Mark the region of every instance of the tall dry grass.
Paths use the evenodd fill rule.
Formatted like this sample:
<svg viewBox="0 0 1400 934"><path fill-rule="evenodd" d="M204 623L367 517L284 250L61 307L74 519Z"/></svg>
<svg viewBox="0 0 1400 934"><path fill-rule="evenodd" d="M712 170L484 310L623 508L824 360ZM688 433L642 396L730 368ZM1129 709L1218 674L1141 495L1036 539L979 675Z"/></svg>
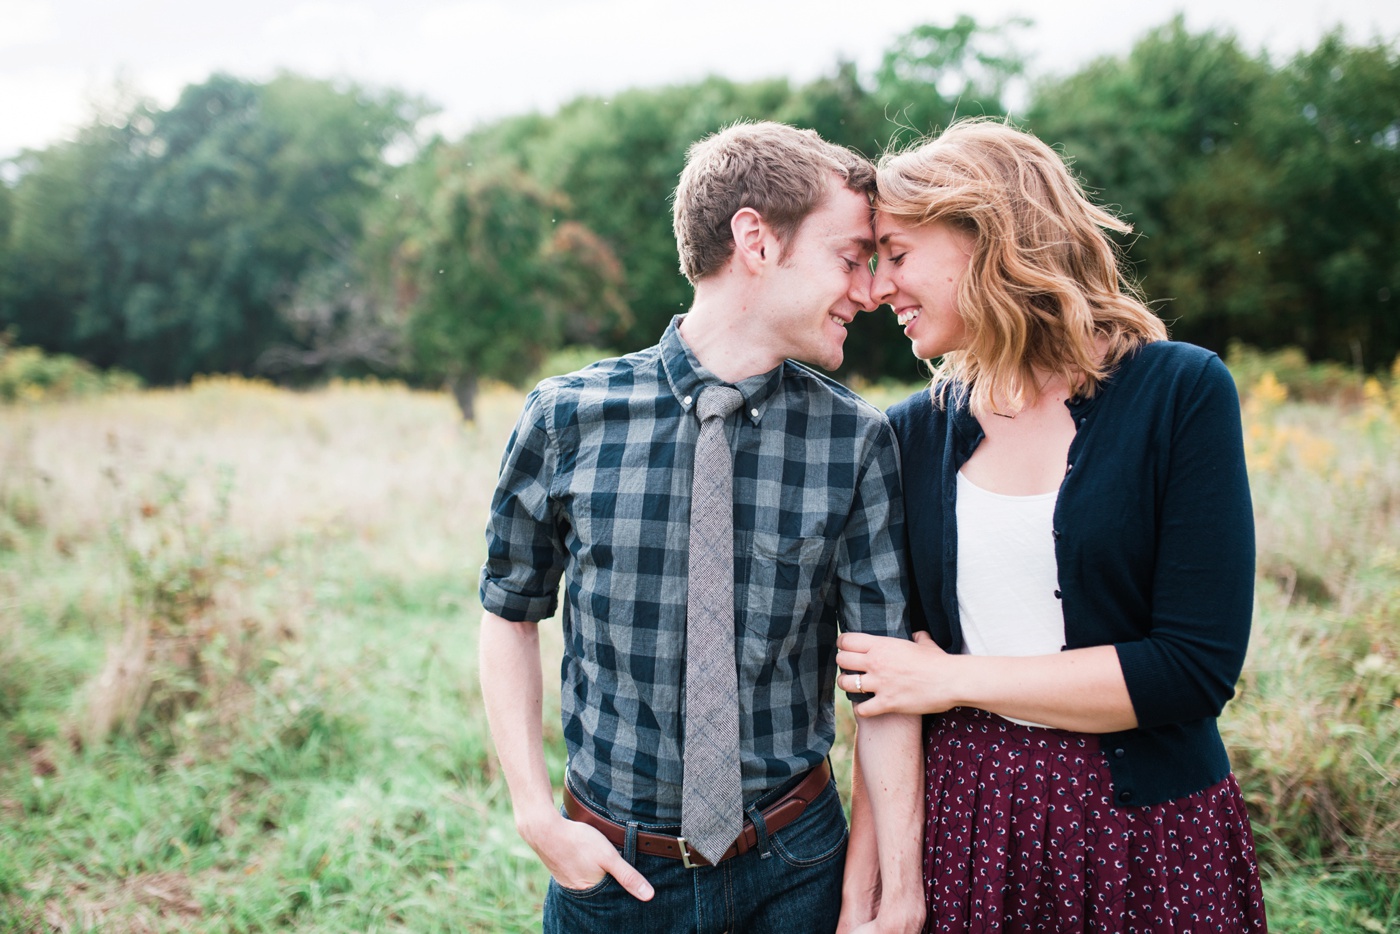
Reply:
<svg viewBox="0 0 1400 934"><path fill-rule="evenodd" d="M424 542L440 549L464 519L478 517L491 491L484 478L494 475L499 450L492 450L514 420L511 403L491 403L513 394L496 386L485 389L482 419L465 427L442 394L414 392L397 384L341 383L313 393L292 393L255 381L215 378L198 380L190 388L108 396L96 400L4 409L0 461L19 471L9 488L27 488L46 530L58 542L90 540L103 534L135 500L150 494L150 480L160 474L191 480L190 505L207 512L216 506L217 486L213 479L221 469L233 476L227 519L255 550L265 550L295 539L328 534L382 541L389 536L415 560Z"/></svg>
<svg viewBox="0 0 1400 934"><path fill-rule="evenodd" d="M504 823L471 664L475 612L467 608L482 558L481 526L501 450L519 407L519 394L487 386L478 423L464 426L448 396L380 384L337 384L303 395L244 380L215 379L186 388L0 408L0 929L169 930L366 929L396 917L410 929L503 930L529 926L536 882L521 878L523 846ZM153 888L195 894L203 910L139 895ZM479 870L480 878L443 889L444 879Z"/></svg>
<svg viewBox="0 0 1400 934"><path fill-rule="evenodd" d="M1254 636L1238 696L1221 722L1266 852L1275 862L1362 870L1388 880L1393 890L1400 884L1400 365L1390 382L1355 377L1347 403L1291 402L1289 388L1267 369L1243 388L1247 451L1257 519L1259 580Z"/></svg>
<svg viewBox="0 0 1400 934"><path fill-rule="evenodd" d="M0 409L0 548L23 549L31 563L49 557L85 579L78 597L95 632L109 643L105 664L86 690L85 710L71 730L83 742L99 742L116 729L131 731L142 713L154 709L165 721L200 703L223 719L236 718L249 676L277 642L297 638L304 608L314 600L319 552L331 545L359 552L370 573L474 576L480 561L480 527L513 404L491 404L505 389L486 389L481 422L463 426L447 398L390 384L342 383L314 393L293 394L254 380L203 379L188 388ZM70 588L25 579L24 562L13 562L0 577L12 611L22 607L35 616L61 617L75 598Z"/></svg>

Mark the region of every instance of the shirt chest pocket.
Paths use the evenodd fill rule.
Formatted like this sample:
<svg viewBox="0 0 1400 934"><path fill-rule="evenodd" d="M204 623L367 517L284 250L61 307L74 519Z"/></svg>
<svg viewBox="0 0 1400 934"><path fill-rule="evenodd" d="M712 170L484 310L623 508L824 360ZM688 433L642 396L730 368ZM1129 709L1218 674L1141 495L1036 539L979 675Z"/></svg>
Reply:
<svg viewBox="0 0 1400 934"><path fill-rule="evenodd" d="M784 640L824 604L829 588L835 540L824 536L798 537L780 535L770 531L755 531L737 543L742 549L745 584L742 605L743 626L746 630L771 639Z"/></svg>

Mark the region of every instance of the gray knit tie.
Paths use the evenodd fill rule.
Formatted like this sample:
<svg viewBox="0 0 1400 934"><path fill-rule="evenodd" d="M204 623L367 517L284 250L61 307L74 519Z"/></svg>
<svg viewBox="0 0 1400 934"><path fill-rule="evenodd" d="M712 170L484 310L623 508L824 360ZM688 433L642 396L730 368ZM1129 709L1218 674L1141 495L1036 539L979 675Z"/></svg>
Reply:
<svg viewBox="0 0 1400 934"><path fill-rule="evenodd" d="M682 808L682 836L713 865L741 832L743 815L738 713L739 704L734 641L732 456L724 433L724 419L743 403L740 392L727 386L709 386L701 394L696 408L701 426L695 449L691 509L686 644L686 703Z"/></svg>

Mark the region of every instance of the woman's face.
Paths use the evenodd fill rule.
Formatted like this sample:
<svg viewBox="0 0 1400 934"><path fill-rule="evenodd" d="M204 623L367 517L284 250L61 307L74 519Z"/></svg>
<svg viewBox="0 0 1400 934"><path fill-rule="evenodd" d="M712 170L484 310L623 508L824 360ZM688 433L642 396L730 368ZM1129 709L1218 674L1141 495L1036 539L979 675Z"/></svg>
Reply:
<svg viewBox="0 0 1400 934"><path fill-rule="evenodd" d="M963 348L966 342L966 324L958 310L957 294L973 248L973 237L944 221L912 228L882 212L878 212L875 221L878 260L871 294L874 301L890 305L911 344L915 355L926 361Z"/></svg>

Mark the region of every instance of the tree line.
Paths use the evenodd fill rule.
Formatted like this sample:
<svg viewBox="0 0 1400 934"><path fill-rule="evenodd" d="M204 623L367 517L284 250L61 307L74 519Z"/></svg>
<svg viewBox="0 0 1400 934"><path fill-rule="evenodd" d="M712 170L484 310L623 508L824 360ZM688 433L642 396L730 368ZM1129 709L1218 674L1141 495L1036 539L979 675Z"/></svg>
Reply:
<svg viewBox="0 0 1400 934"><path fill-rule="evenodd" d="M468 413L478 378L527 379L549 352L575 345L629 350L651 343L691 294L678 269L670 226L670 195L689 143L737 119L774 119L806 127L872 156L906 144L962 115L1005 116L1008 87L1026 73L1011 23L990 29L962 16L950 26L924 25L897 38L871 73L841 61L814 82L706 80L574 99L552 114L523 114L480 126L459 139L416 140L431 106L410 94L284 74L262 84L220 74L186 90L169 110L139 100L95 120L71 141L19 155L0 189L0 328L11 340L129 370L153 383L181 382L198 373L231 372L296 382L369 372L453 387ZM1189 31L1179 17L1147 33L1125 55L1100 58L1068 76L1039 78L1014 120L1064 150L1079 175L1136 228L1121 244L1136 278L1178 338L1223 350L1233 340L1379 368L1400 353L1400 318L1392 309L1400 283L1400 58L1393 40L1351 45L1339 31L1283 62L1245 51L1230 33ZM868 321L851 331L845 373L913 380L919 373L897 328Z"/></svg>

